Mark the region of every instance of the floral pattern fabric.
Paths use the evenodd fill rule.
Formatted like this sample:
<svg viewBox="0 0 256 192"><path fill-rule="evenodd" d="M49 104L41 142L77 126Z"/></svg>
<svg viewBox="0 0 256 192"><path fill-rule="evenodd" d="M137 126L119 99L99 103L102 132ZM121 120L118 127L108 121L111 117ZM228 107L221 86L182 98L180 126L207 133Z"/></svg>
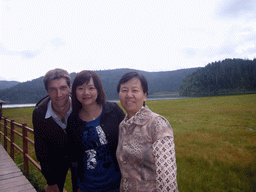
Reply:
<svg viewBox="0 0 256 192"><path fill-rule="evenodd" d="M120 191L144 192L159 191L178 191L177 184L177 171L175 151L173 131L168 121L164 117L152 112L146 105L129 120L126 116L119 126L119 141L117 151L117 158L122 175Z"/></svg>
<svg viewBox="0 0 256 192"><path fill-rule="evenodd" d="M169 138L168 136L163 138L156 141L153 145L153 153L155 157L156 163L155 161L156 169L156 173L157 189L164 192L173 191L178 191L177 180L176 181L177 173L177 166L176 166L174 141L170 136Z"/></svg>

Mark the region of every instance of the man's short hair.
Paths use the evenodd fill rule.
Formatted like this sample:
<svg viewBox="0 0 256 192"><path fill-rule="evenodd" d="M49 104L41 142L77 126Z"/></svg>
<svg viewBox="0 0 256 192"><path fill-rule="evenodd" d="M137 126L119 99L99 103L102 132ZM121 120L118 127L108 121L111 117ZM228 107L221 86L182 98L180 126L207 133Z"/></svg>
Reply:
<svg viewBox="0 0 256 192"><path fill-rule="evenodd" d="M46 91L48 91L49 82L53 80L64 78L65 78L68 86L70 87L71 82L71 78L69 73L65 70L58 68L51 70L46 73L43 80Z"/></svg>

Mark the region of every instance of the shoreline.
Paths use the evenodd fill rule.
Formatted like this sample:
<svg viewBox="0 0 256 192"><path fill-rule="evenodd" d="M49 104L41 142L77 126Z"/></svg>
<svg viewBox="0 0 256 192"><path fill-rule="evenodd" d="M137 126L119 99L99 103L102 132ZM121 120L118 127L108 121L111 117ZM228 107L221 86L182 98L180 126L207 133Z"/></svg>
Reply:
<svg viewBox="0 0 256 192"><path fill-rule="evenodd" d="M4 104L3 103L2 108L14 108L29 107L33 107L37 104L35 103L31 103L29 104ZM147 100L161 100L176 99L184 99L189 97L181 97L177 96L175 97L161 97L151 98L147 98ZM119 100L109 100L107 101L114 102L119 102Z"/></svg>

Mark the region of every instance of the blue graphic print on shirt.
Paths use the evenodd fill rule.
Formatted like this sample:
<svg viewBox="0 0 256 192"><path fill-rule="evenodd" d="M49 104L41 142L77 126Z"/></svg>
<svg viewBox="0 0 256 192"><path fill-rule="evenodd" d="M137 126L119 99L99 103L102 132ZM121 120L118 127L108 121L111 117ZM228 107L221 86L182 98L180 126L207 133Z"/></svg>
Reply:
<svg viewBox="0 0 256 192"><path fill-rule="evenodd" d="M103 130L100 125L100 117L94 121L86 122L86 127L83 132L83 139L82 141L85 148L84 157L83 156L84 167L83 176L78 178L78 186L84 191L105 191L110 189L119 188L120 177L121 177L120 173L115 171L115 167L111 156L107 139L105 134ZM79 169L79 167L76 168Z"/></svg>

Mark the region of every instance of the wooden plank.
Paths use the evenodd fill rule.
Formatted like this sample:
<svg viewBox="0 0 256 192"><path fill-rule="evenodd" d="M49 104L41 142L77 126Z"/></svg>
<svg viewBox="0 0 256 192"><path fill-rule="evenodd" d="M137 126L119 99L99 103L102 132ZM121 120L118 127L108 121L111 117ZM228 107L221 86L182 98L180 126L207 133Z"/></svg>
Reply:
<svg viewBox="0 0 256 192"><path fill-rule="evenodd" d="M2 158L0 157L1 160L0 165L1 166L12 165L16 165L13 161L9 161L9 157L8 159L6 158Z"/></svg>
<svg viewBox="0 0 256 192"><path fill-rule="evenodd" d="M16 177L7 179L5 180L0 181L0 191L7 190L8 188L8 191L12 190L17 189L18 191L24 189L29 189L33 188L24 175L23 175Z"/></svg>
<svg viewBox="0 0 256 192"><path fill-rule="evenodd" d="M1 144L0 147L0 191L3 192L19 192L23 191L30 192L36 192L36 190L34 188L22 173L21 171L13 161L9 155L5 150Z"/></svg>
<svg viewBox="0 0 256 192"><path fill-rule="evenodd" d="M16 173L12 173L5 175L1 175L0 177L0 181L3 180L15 177L21 176L23 174L20 172L14 172Z"/></svg>

